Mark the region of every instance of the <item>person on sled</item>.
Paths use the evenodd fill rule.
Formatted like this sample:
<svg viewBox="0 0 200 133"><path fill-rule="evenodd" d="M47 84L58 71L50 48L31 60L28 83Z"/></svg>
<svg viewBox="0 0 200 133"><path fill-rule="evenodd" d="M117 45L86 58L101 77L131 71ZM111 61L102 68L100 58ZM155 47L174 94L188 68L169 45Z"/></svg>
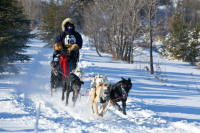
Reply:
<svg viewBox="0 0 200 133"><path fill-rule="evenodd" d="M62 78L60 79L64 80L67 75L75 69L79 60L79 51L82 47L82 43L83 43L81 35L75 30L75 25L72 19L70 18L66 18L62 23L61 28L62 26L62 31L56 38L54 46L53 44L54 51L53 55L53 59L51 63L52 68L51 81L52 81L55 76L56 73L58 76L58 78L60 74ZM57 71L57 73L54 72Z"/></svg>

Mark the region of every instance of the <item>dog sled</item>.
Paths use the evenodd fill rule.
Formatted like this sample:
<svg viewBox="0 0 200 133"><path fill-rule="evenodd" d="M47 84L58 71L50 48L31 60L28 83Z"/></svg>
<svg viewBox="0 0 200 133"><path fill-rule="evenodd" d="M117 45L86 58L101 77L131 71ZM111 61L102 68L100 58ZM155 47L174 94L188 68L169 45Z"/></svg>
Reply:
<svg viewBox="0 0 200 133"><path fill-rule="evenodd" d="M65 97L64 95L66 92L66 105L68 105L68 100L70 92L73 92L73 98L72 96L73 105L75 105L76 100L77 102L78 95L79 95L82 84L84 84L84 82L80 80L78 73L76 76L75 72L78 70L73 71L71 71L75 69L73 68L69 68L77 65L71 64L70 65L69 57L70 59L69 55L63 54L60 57L59 61L55 62L51 62L52 71L51 74L51 81L50 79L51 85L51 95L53 94L53 90L54 91L59 87L63 88L62 89L62 99L63 101Z"/></svg>
<svg viewBox="0 0 200 133"><path fill-rule="evenodd" d="M52 89L54 87L59 87L59 84L62 88L62 98L60 99L64 100L66 98L65 104L68 105L68 101L69 95L72 91L73 95L72 97L73 105L76 103L78 96L89 96L89 97L91 101L91 112L100 116L103 116L103 112L104 114L108 108L112 105L114 106L125 115L126 115L126 103L128 96L129 91L132 87L131 79L129 77L128 80L124 79L124 78L115 84L110 84L107 78L107 76L98 75L94 77L92 81L90 87L89 91L90 90L89 94L84 94L80 95L81 86L85 83L80 79L83 78L80 73L84 72L83 71L82 72L78 66L75 70L76 71L70 72L68 57L63 55L60 59L59 64L57 69L52 69L52 73L59 78L56 80L62 84L56 83L58 84L51 85ZM118 102L122 102L122 108L118 103ZM99 107L98 107L98 103L101 103ZM95 111L93 110L93 106L95 107ZM100 112L98 112L98 108L99 108L100 108ZM75 74L76 72L80 74Z"/></svg>

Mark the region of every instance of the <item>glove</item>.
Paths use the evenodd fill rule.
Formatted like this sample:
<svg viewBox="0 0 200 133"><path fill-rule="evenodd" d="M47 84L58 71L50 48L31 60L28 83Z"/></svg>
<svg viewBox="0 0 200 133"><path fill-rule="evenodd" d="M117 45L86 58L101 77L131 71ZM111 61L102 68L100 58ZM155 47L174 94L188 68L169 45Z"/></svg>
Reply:
<svg viewBox="0 0 200 133"><path fill-rule="evenodd" d="M56 50L61 51L63 49L62 44L60 42L56 42L58 43L55 43L53 47L56 52Z"/></svg>
<svg viewBox="0 0 200 133"><path fill-rule="evenodd" d="M75 51L79 50L79 48L78 44L73 44L72 46L68 48L68 53L71 53L71 51Z"/></svg>

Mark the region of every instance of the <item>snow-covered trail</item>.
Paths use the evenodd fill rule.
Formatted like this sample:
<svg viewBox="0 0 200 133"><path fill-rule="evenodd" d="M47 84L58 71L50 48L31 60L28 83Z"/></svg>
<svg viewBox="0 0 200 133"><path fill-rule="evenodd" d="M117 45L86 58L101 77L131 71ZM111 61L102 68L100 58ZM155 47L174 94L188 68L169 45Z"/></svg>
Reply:
<svg viewBox="0 0 200 133"><path fill-rule="evenodd" d="M144 51L143 56L137 57L136 56L134 64L127 64L120 61L113 61L110 55L103 54L103 57L99 57L96 53L94 49L88 47L88 39L84 36L84 44L81 52L80 63L85 69L85 83L82 89L82 93L87 93L90 85L90 79L88 77L98 74L107 75L111 83L119 81L121 77L131 77L133 84L127 103L127 115L125 116L114 108L112 107L109 109L103 118L91 114L90 109L90 102L87 96L82 96L77 102L76 106L74 108L71 103L66 107L64 101L61 101L61 89L57 90L51 97L49 84L50 74L50 62L52 54L52 49L45 48L43 43L39 40L35 39L30 42L29 46L32 46L26 51L32 58L32 62L28 62L23 64L15 64L22 67L23 69L19 75L0 80L0 132L8 133L11 132L40 132L65 133L72 132L76 133L97 132L121 133L144 132L176 132L181 133L185 132L190 133L200 133L200 107L199 103L200 99L200 72L186 63L182 63L163 59L157 55L155 55L155 59L157 74L154 76L150 76L148 72L145 72L143 68L147 65L148 60L147 55L149 54Z"/></svg>

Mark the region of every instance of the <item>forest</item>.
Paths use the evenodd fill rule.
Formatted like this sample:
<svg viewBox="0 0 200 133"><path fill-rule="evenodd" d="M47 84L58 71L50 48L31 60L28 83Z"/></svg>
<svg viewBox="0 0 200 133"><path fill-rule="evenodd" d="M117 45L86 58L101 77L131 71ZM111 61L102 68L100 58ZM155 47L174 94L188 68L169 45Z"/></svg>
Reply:
<svg viewBox="0 0 200 133"><path fill-rule="evenodd" d="M26 44L29 38L36 36L48 43L49 48L53 45L55 38L61 30L61 22L68 17L73 18L76 22L76 29L91 39L91 45L95 48L100 57L102 53L108 53L112 55L113 59L122 60L130 63L134 63L134 50L138 47L144 47L149 49L150 57L150 67L152 75L153 73L153 58L152 51L156 50L162 55L172 59L176 59L189 62L193 65L200 66L200 9L199 11L200 1L196 0L184 0L182 1L164 0L87 0L20 0L1 0L0 5L1 14L0 15L0 66L0 71L13 70L12 62L17 61L24 61L29 60L28 56L23 54L23 50L27 47ZM36 28L39 30L39 34L35 35L29 33ZM153 42L158 41L163 42L163 46L155 46Z"/></svg>

